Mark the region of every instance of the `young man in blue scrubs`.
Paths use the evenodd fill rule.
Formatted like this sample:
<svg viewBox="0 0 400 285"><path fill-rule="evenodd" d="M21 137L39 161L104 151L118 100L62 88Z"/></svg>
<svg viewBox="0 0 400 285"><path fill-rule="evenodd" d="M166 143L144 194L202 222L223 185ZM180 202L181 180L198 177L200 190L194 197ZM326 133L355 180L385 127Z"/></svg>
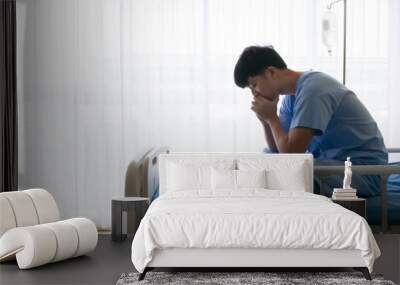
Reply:
<svg viewBox="0 0 400 285"><path fill-rule="evenodd" d="M353 165L372 164L386 164L388 159L387 151L381 134L375 121L365 107L351 90L333 78L321 72L310 71L306 72L299 72L288 69L285 62L275 50L270 47L250 46L243 51L235 67L234 78L236 85L243 88L249 87L253 95L252 108L264 127L266 139L271 152L282 153L300 153L309 152L313 154L316 164L342 165L349 155ZM367 197L379 195L379 176L353 176L351 187L358 189L358 196ZM337 187L342 187L342 177L331 177L326 182L330 188ZM278 116L277 111L277 105L280 95L286 95L283 99Z"/></svg>

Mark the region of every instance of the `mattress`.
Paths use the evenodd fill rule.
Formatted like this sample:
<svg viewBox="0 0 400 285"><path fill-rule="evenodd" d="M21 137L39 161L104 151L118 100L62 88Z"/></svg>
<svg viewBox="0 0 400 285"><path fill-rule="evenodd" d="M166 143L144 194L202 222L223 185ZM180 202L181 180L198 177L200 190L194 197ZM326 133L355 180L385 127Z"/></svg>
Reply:
<svg viewBox="0 0 400 285"><path fill-rule="evenodd" d="M132 244L132 261L138 272L143 272L144 268L151 262L157 249L181 248L216 249L220 248L275 249L308 249L359 250L366 265L371 272L375 260L380 254L379 248L365 219L354 213L332 202L326 197L306 192L264 189L243 189L239 191L200 194L196 191L170 192L164 194L153 202L141 222Z"/></svg>

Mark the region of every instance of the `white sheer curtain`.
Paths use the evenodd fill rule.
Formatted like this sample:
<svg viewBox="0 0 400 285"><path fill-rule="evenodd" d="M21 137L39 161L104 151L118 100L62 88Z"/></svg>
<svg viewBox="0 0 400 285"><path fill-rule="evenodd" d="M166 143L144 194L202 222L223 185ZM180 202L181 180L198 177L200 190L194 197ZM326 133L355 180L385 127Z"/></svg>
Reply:
<svg viewBox="0 0 400 285"><path fill-rule="evenodd" d="M233 82L233 69L238 56L246 46L254 44L272 44L280 52L291 68L301 70L315 69L325 71L341 80L341 23L343 15L339 6L335 7L339 26L338 51L329 57L321 41L321 19L328 1L312 0L216 0L18 0L18 48L20 156L20 188L44 187L54 194L65 217L81 215L94 219L99 226L108 227L110 223L110 200L112 196L122 195L126 168L132 159L137 159L152 146L169 145L173 151L260 151L265 145L262 127L250 109L251 97L248 90L238 89ZM398 97L394 86L399 75L399 5L397 0L349 0L349 48L348 85L356 91L377 119L389 145L400 145L400 137L396 131Z"/></svg>
<svg viewBox="0 0 400 285"><path fill-rule="evenodd" d="M351 0L349 8L350 18L349 24L348 45L349 58L348 65L348 84L358 95L376 119L384 136L387 147L400 147L400 137L398 125L400 118L398 110L400 106L400 100L398 84L400 73L400 1L396 0L380 1L373 1Z"/></svg>

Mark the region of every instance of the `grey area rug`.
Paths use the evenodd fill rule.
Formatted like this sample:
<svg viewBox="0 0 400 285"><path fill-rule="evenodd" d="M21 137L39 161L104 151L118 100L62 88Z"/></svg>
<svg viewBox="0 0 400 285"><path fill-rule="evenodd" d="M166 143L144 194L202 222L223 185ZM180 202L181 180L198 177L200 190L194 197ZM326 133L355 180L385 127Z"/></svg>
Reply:
<svg viewBox="0 0 400 285"><path fill-rule="evenodd" d="M378 275L372 275L373 281L366 280L362 274L358 272L148 272L144 280L138 281L139 273L134 273L122 274L116 284L119 285L137 285L155 284L159 285L168 284L176 285L193 284L211 284L216 285L220 284L224 285L239 284L299 284L326 284L331 285L336 284L340 285L353 284L373 284L396 285L392 281L384 280L382 276Z"/></svg>

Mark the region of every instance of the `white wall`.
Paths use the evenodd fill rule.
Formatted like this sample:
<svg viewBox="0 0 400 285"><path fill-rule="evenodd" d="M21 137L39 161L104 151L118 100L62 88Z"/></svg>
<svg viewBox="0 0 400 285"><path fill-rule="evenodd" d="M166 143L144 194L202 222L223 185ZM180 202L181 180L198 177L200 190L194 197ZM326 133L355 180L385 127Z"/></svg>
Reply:
<svg viewBox="0 0 400 285"><path fill-rule="evenodd" d="M108 226L110 218L110 197L123 194L125 166L140 153L134 149L128 154L124 149L124 140L123 131L124 123L121 86L120 27L120 7L118 1L104 1L99 6L93 1L27 0L18 2L18 45L19 89L20 165L19 182L21 188L40 187L47 189L55 196L64 217L83 215L94 219L99 226Z"/></svg>

